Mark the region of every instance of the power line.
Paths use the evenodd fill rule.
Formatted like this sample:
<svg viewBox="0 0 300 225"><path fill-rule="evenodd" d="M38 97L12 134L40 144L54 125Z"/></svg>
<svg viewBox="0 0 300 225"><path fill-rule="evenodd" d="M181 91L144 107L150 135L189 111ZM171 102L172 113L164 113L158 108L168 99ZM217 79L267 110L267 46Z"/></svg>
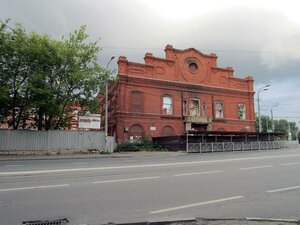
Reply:
<svg viewBox="0 0 300 225"><path fill-rule="evenodd" d="M229 49L231 50L221 49L204 49L198 48L202 51L210 52L229 53L238 53L257 54L289 54L300 53L299 51L266 51L252 50L240 49L242 50L237 50ZM101 46L102 49L115 49L134 50L159 50L164 51L164 48L158 47L138 47L120 46ZM10 26L6 23L4 23L1 19L0 22L10 29L15 32L15 30Z"/></svg>
<svg viewBox="0 0 300 225"><path fill-rule="evenodd" d="M11 30L16 33L15 29L14 29L11 27L6 23L4 23L1 19L0 22L1 23L5 26Z"/></svg>
<svg viewBox="0 0 300 225"><path fill-rule="evenodd" d="M290 52L285 51L279 52L281 51L268 51L250 50L233 50L215 49L201 49L201 51L211 52L228 53L236 53L255 54L291 54L300 53L299 51L288 51ZM154 47L147 47L149 48L143 47L137 47L119 46L101 46L102 49L115 49L134 50L159 50L164 51L164 48Z"/></svg>

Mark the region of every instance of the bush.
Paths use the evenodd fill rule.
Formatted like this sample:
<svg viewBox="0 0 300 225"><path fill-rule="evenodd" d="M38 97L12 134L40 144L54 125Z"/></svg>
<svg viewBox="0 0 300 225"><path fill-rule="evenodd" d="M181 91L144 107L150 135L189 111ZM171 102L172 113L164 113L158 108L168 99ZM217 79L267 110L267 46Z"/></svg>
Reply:
<svg viewBox="0 0 300 225"><path fill-rule="evenodd" d="M134 152L139 151L139 147L135 144L137 143L124 142L126 143L122 143L118 145L115 151L116 152Z"/></svg>
<svg viewBox="0 0 300 225"><path fill-rule="evenodd" d="M129 152L146 151L168 151L168 149L160 145L156 142L154 143L149 140L140 140L142 141L128 142L122 143L118 145L115 151L116 152Z"/></svg>

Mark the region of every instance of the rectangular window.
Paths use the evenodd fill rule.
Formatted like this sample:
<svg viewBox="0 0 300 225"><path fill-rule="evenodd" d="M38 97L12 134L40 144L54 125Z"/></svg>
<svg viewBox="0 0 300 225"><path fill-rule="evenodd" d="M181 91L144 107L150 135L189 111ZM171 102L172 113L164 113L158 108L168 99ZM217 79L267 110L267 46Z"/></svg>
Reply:
<svg viewBox="0 0 300 225"><path fill-rule="evenodd" d="M190 116L200 116L200 101L197 99L191 99L190 106Z"/></svg>
<svg viewBox="0 0 300 225"><path fill-rule="evenodd" d="M143 93L137 92L131 92L131 112L143 112Z"/></svg>
<svg viewBox="0 0 300 225"><path fill-rule="evenodd" d="M246 113L245 104L238 104L238 118L241 120L245 120L246 118Z"/></svg>
<svg viewBox="0 0 300 225"><path fill-rule="evenodd" d="M162 110L163 114L167 114L168 115L172 114L172 98L168 96L164 96L163 99L163 103Z"/></svg>
<svg viewBox="0 0 300 225"><path fill-rule="evenodd" d="M216 111L215 109L216 113L216 118L224 118L224 114L223 103L221 102L216 102Z"/></svg>

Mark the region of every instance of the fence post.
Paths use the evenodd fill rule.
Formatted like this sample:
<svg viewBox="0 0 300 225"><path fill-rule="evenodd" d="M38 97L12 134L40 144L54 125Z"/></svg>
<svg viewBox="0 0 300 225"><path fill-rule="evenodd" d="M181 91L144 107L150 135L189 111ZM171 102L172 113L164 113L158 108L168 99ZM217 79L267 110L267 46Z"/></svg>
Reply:
<svg viewBox="0 0 300 225"><path fill-rule="evenodd" d="M212 153L213 151L213 143L211 143Z"/></svg>
<svg viewBox="0 0 300 225"><path fill-rule="evenodd" d="M222 143L223 153L225 151L224 142Z"/></svg>
<svg viewBox="0 0 300 225"><path fill-rule="evenodd" d="M188 131L187 129L186 136L186 152L189 153L188 144Z"/></svg>
<svg viewBox="0 0 300 225"><path fill-rule="evenodd" d="M199 148L201 154L202 152L202 143L199 143Z"/></svg>

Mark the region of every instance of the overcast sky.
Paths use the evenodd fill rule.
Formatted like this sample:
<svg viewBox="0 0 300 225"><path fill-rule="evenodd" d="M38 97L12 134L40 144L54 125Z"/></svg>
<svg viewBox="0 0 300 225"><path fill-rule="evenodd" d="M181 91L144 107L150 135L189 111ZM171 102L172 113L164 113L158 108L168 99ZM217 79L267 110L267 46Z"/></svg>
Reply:
<svg viewBox="0 0 300 225"><path fill-rule="evenodd" d="M235 70L235 77L253 76L255 81L255 91L266 84L271 84L268 91L260 92L262 113L270 115L272 104L280 103L278 107L273 107L275 119L284 118L294 121L299 125L300 119L299 107L300 103L300 1L296 0L205 0L98 0L0 0L0 20L11 18L10 24L21 23L27 31L35 31L39 33L47 34L54 38L58 38L71 32L83 25L87 25L87 32L91 41L101 38L99 44L102 49L99 55L99 63L105 67L112 55L118 56L123 55L131 61L143 62L145 52L152 52L155 56L164 57L164 49L167 44L171 44L176 48L182 49L193 47L204 53L216 53L218 57L218 66L223 67L232 66ZM117 68L116 60L111 64L111 68Z"/></svg>

